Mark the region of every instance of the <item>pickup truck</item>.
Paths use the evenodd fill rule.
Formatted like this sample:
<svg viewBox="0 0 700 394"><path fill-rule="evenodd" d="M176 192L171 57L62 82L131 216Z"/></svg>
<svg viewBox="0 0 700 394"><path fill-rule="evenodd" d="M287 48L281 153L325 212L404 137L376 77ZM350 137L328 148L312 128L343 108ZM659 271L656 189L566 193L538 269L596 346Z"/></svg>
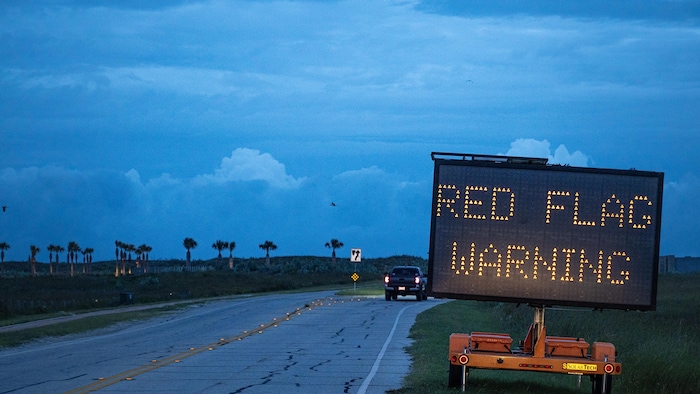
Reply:
<svg viewBox="0 0 700 394"><path fill-rule="evenodd" d="M396 300L398 295L404 296L411 295L415 295L417 301L419 301L427 299L426 289L427 283L427 277L423 275L420 267L414 266L397 266L392 269L390 273L385 274L384 280L385 286L385 301Z"/></svg>

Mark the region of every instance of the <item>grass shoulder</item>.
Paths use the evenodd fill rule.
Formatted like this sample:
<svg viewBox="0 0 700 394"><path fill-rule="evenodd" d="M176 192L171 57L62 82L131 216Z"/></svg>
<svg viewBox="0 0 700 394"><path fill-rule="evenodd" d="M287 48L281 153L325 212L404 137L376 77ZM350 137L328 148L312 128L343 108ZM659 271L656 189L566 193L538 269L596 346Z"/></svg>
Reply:
<svg viewBox="0 0 700 394"><path fill-rule="evenodd" d="M597 341L614 343L618 354L617 360L622 363L623 373L613 379L613 391L625 393L700 393L700 376L693 350L700 346L700 286L700 274L685 275L664 275L659 278L657 310L653 312L641 312L614 310L594 311L583 309L547 309L546 314L547 333L551 335L582 337L590 343ZM414 361L411 372L406 378L404 388L395 392L403 394L432 393L450 393L458 391L447 389L449 335L453 333L465 333L480 331L509 333L515 342L523 340L534 315L531 307L501 303L455 300L430 309L420 314L411 330L410 336L415 341L408 350ZM475 369L470 371L469 393L589 393L592 387L588 378L582 377L580 389L578 377L548 373L527 373L511 371L495 371Z"/></svg>
<svg viewBox="0 0 700 394"><path fill-rule="evenodd" d="M109 313L94 315L90 313L85 313L81 315L73 315L77 318L53 324L42 325L15 331L5 332L0 335L0 347L8 348L20 346L28 343L53 338L65 337L82 333L114 327L121 323L142 321L173 312L192 304L183 304L177 305L170 305L140 310L122 311L114 311L114 313Z"/></svg>

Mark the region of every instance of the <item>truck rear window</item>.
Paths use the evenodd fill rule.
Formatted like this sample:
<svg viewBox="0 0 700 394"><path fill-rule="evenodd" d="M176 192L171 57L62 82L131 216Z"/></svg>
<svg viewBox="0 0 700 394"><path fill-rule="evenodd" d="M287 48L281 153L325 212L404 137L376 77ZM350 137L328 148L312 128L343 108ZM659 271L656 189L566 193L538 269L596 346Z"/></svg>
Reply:
<svg viewBox="0 0 700 394"><path fill-rule="evenodd" d="M417 275L417 271L413 269L394 269L391 274L393 276L415 276Z"/></svg>

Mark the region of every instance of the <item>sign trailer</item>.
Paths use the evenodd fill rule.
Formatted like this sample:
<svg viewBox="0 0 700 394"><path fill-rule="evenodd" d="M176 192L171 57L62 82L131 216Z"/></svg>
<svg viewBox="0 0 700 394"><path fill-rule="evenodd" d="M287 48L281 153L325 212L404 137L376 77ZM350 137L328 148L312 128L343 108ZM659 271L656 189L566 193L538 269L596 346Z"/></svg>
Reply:
<svg viewBox="0 0 700 394"><path fill-rule="evenodd" d="M595 341L589 354L589 344L582 339L546 336L544 308L557 305L602 309L655 310L656 300L663 173L631 170L617 170L548 165L546 159L445 153L432 153L435 166L431 218L428 291L431 296L457 299L525 303L535 307L535 318L522 348L512 348L510 335L489 333L453 334L450 340L450 386L465 386L469 368L506 369L553 372L592 376L594 393L610 392L611 376L621 373L621 364L615 362L614 345Z"/></svg>

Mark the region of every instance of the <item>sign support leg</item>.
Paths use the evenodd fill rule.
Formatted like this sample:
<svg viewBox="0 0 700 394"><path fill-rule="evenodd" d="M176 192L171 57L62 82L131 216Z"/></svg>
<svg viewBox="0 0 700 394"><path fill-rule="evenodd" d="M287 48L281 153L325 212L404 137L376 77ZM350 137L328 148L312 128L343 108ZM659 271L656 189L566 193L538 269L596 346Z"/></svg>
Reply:
<svg viewBox="0 0 700 394"><path fill-rule="evenodd" d="M542 306L535 306L533 326L534 331L533 334L533 347L539 340L542 333L542 330L545 326L544 322L545 312L545 308Z"/></svg>
<svg viewBox="0 0 700 394"><path fill-rule="evenodd" d="M462 373L461 390L462 392L466 392L467 387L467 383L468 379L469 371L466 365L463 365L462 368Z"/></svg>

